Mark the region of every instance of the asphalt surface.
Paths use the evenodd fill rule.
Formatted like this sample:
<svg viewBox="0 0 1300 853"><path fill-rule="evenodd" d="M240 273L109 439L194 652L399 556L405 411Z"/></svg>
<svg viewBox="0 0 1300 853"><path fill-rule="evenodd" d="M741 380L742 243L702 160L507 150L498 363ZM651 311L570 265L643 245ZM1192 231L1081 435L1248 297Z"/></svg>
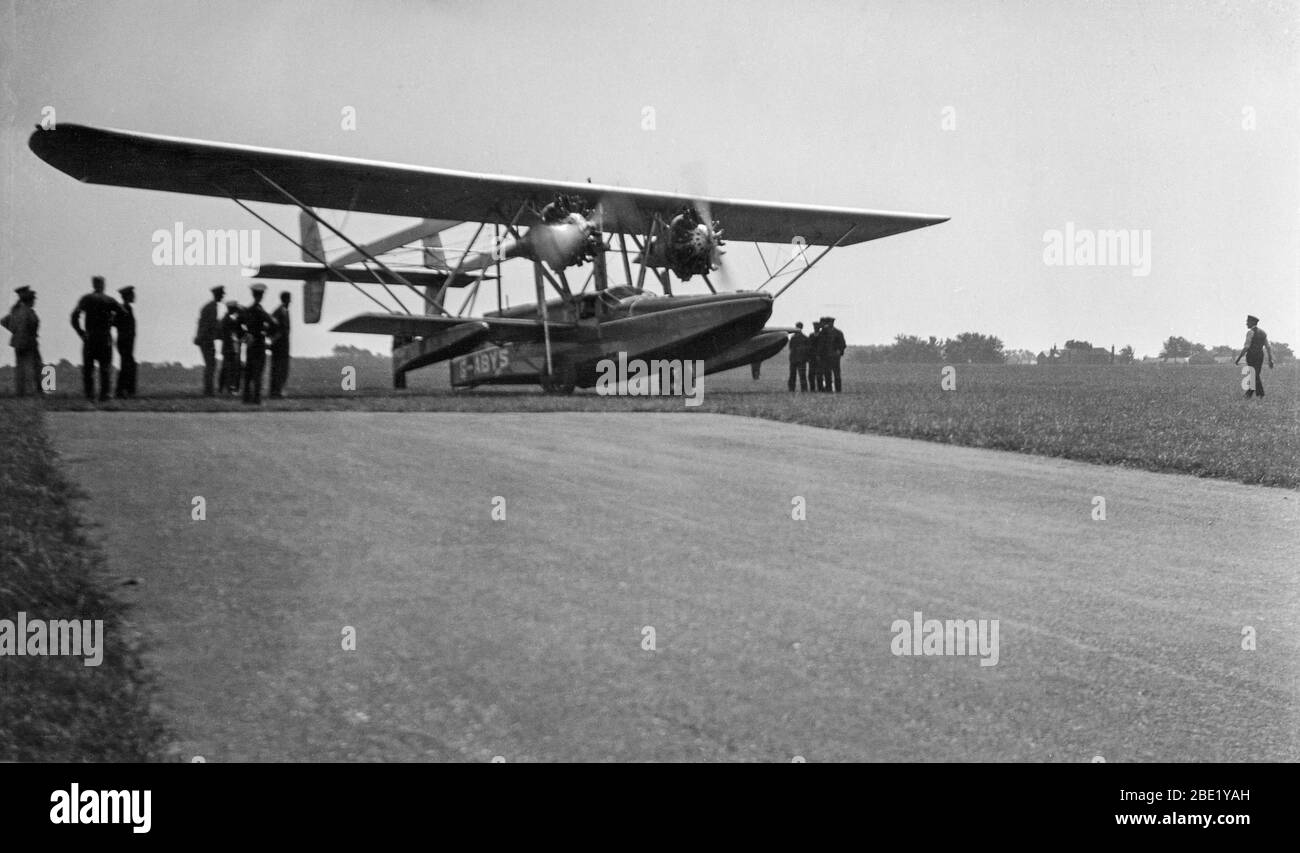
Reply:
<svg viewBox="0 0 1300 853"><path fill-rule="evenodd" d="M68 472L90 495L84 507L117 575L140 583L120 587L148 644L179 757L219 761L490 761L638 760L779 761L1172 761L1300 760L1300 584L1296 577L1300 494L1289 491L723 416L695 414L50 413L50 429ZM891 626L918 611L927 619L998 619L998 657L895 655ZM791 519L795 496L806 502L806 520ZM206 520L191 519L196 495L206 502ZM1095 497L1105 498L1106 520L1094 520ZM491 517L497 496L505 499L505 521ZM342 649L347 626L355 629L356 650ZM1242 649L1247 625L1257 648Z"/></svg>

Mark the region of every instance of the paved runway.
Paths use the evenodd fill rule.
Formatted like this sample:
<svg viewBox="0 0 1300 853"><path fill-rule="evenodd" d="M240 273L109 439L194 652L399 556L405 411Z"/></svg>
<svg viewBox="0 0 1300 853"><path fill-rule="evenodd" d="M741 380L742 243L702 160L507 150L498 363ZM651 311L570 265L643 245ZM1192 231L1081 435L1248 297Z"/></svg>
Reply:
<svg viewBox="0 0 1300 853"><path fill-rule="evenodd" d="M84 487L114 574L143 580L123 590L146 637L180 753L210 760L578 760L841 761L1171 761L1300 760L1300 606L1297 492L716 415L688 414L184 414L63 413L47 416L68 473ZM891 624L917 611L924 619L999 619L998 664L981 667L979 656L895 656ZM206 501L206 521L190 519L195 495ZM344 626L356 631L356 651L341 649ZM791 519L794 497L806 500L806 521ZM1257 649L1242 649L1244 626L1254 628ZM505 521L491 518L496 496L505 498ZM1105 498L1106 521L1092 520L1097 496ZM644 649L646 626L654 629L655 651Z"/></svg>

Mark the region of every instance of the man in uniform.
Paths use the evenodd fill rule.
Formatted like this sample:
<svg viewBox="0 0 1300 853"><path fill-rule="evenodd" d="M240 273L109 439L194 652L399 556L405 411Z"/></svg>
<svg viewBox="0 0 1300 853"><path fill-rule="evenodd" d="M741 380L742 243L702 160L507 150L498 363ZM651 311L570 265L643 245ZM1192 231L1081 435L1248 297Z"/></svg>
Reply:
<svg viewBox="0 0 1300 853"><path fill-rule="evenodd" d="M224 287L219 285L210 289L214 299L204 304L200 312L194 343L200 348L204 362L203 385L203 396L213 396L216 367L215 341L220 337L220 326L218 322L218 307L224 295Z"/></svg>
<svg viewBox="0 0 1300 853"><path fill-rule="evenodd" d="M240 309L237 300L226 300L226 313L221 321L220 330L222 363L219 378L219 390L224 394L238 394L241 389L242 371L240 355L242 331L240 327L239 316Z"/></svg>
<svg viewBox="0 0 1300 853"><path fill-rule="evenodd" d="M266 360L266 341L268 336L274 334L274 321L261 305L266 288L265 284L258 282L251 285L253 303L240 312L239 319L247 348L244 369L243 403L261 405L261 389Z"/></svg>
<svg viewBox="0 0 1300 853"><path fill-rule="evenodd" d="M271 374L270 397L275 398L283 397L283 392L288 376L290 364L290 311L291 293L283 290L280 295L280 304L271 315L275 325L275 330L271 345Z"/></svg>
<svg viewBox="0 0 1300 853"><path fill-rule="evenodd" d="M821 383L820 359L819 355L822 330L822 319L813 321L813 332L808 338L807 351L808 371L811 390L815 392L822 390Z"/></svg>
<svg viewBox="0 0 1300 853"><path fill-rule="evenodd" d="M1244 393L1247 398L1254 396L1261 398L1265 395L1261 372L1265 354L1266 353L1270 369L1274 369L1274 362L1267 339L1267 335L1258 325L1258 318L1249 314L1246 319L1248 330L1242 351L1233 362L1238 365L1244 355L1247 365L1253 369L1253 387Z"/></svg>
<svg viewBox="0 0 1300 853"><path fill-rule="evenodd" d="M793 393L796 389L796 378L797 376L801 392L809 391L807 366L809 339L803 332L803 323L798 321L795 325L796 330L791 336L788 343L789 357L788 391Z"/></svg>
<svg viewBox="0 0 1300 853"><path fill-rule="evenodd" d="M116 344L119 355L119 371L115 396L119 398L135 397L136 391L137 365L133 354L136 331L136 322L131 305L134 301L134 286L128 285L119 289L121 300L121 310L116 316L117 339Z"/></svg>
<svg viewBox="0 0 1300 853"><path fill-rule="evenodd" d="M95 366L97 363L100 382L99 401L107 401L110 397L111 364L113 347L112 328L121 307L112 297L104 293L105 279L101 276L93 276L92 281L92 292L82 297L71 315L71 325L83 342L82 369L84 393L88 400L95 401L94 378ZM83 313L85 318L85 329L80 325Z"/></svg>
<svg viewBox="0 0 1300 853"><path fill-rule="evenodd" d="M842 383L840 362L846 348L846 342L842 332L834 327L834 317L826 317L823 322L823 337L821 342L823 347L822 366L825 391L838 393L842 393Z"/></svg>
<svg viewBox="0 0 1300 853"><path fill-rule="evenodd" d="M7 316L0 320L0 324L11 333L10 345L14 348L16 361L15 376L15 394L19 397L25 397L31 382L33 393L39 396L42 392L40 378L42 365L38 344L39 319L34 309L35 293L30 287L22 286L15 290L18 300Z"/></svg>

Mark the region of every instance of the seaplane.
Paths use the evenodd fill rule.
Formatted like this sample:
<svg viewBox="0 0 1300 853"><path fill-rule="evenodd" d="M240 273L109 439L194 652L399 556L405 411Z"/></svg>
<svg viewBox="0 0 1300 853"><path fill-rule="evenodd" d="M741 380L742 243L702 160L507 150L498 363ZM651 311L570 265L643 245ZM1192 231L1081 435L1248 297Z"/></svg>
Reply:
<svg viewBox="0 0 1300 853"><path fill-rule="evenodd" d="M342 320L332 331L391 336L394 386L404 388L408 371L447 360L453 388L532 383L553 394L596 386L600 363L615 358L703 363L705 375L763 361L781 352L791 330L767 327L775 300L835 249L947 222L947 216L716 198L576 182L517 178L59 123L50 129L37 125L28 146L44 162L84 183L228 198L300 249L301 261L265 264L253 272L257 277L302 281L303 322L320 323L326 284L352 285L383 309ZM381 214L419 221L379 240L358 244L320 214L322 210ZM763 260L766 279L749 290L727 287L723 246L752 242ZM502 266L531 263L536 302L510 306L502 303ZM299 208L299 234L295 240L248 203L287 204ZM468 223L477 227L465 246L443 246L443 234ZM496 281L497 308L474 313L480 290ZM708 292L674 293L673 277L683 284L698 276ZM321 228L347 245L345 252L327 257ZM399 299L399 292L419 301L414 311ZM455 313L449 305L451 291L462 293ZM770 262L762 246L779 247ZM661 292L646 289L651 277ZM395 306L375 295L381 289Z"/></svg>

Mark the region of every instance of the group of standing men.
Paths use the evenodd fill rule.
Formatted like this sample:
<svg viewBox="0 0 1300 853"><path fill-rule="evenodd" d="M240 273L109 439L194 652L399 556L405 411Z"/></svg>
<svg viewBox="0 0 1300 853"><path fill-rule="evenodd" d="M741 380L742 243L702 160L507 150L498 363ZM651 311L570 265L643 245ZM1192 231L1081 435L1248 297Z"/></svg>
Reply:
<svg viewBox="0 0 1300 853"><path fill-rule="evenodd" d="M225 301L226 314L218 320L218 313L226 290L222 285L210 288L214 298L201 308L194 343L199 346L204 361L203 392L205 396L240 393L242 381L242 399L245 404L260 404L268 347L270 352L270 398L281 398L288 377L290 358L290 293L286 291L280 293L280 305L271 314L261 305L267 286L259 282L251 285L253 304L241 306L234 300ZM221 367L218 375L216 363L217 341L221 344Z"/></svg>
<svg viewBox="0 0 1300 853"><path fill-rule="evenodd" d="M106 294L104 277L92 277L92 291L81 298L71 315L71 325L83 342L82 355L83 389L87 400L109 400L114 343L113 330L117 330L116 343L120 366L115 393L118 398L134 397L136 393L137 365L134 356L136 324L132 306L135 298L133 285L119 288L121 302ZM23 397L30 391L38 395L43 393L41 372L44 365L39 350L39 318L35 311L36 293L31 287L23 286L15 289L18 301L0 324L11 332L16 361L15 382L16 396ZM95 389L96 366L98 366L99 390L97 396Z"/></svg>
<svg viewBox="0 0 1300 853"><path fill-rule="evenodd" d="M791 336L789 342L789 365L788 391L795 392L797 382L801 391L814 391L842 393L842 382L840 362L846 348L846 343L843 333L834 327L834 317L824 317L814 323L814 330L811 336L803 334L803 322L796 322L796 330Z"/></svg>
<svg viewBox="0 0 1300 853"><path fill-rule="evenodd" d="M233 300L226 302L227 314L218 322L218 311L225 289L221 286L211 288L214 298L201 309L195 343L200 347L204 361L203 391L206 396L215 396L215 343L221 340L222 362L220 385L221 393L239 393L242 380L244 403L259 404L268 348L271 362L271 398L282 397L290 367L290 293L281 292L279 307L269 315L261 305L266 285L253 283L253 304L242 308ZM121 399L137 395L137 365L134 355L136 320L134 313L135 289L131 285L119 288L120 302L105 292L105 278L92 277L92 291L81 298L71 315L71 325L81 339L83 389L87 400L109 400L115 330L119 365L115 396ZM0 326L9 331L16 361L15 392L18 397L42 393L42 360L39 348L39 318L35 311L36 293L31 287L22 286L15 289L18 299L8 314L0 319ZM96 395L96 373L100 382ZM241 363L241 346L245 353Z"/></svg>
<svg viewBox="0 0 1300 853"><path fill-rule="evenodd" d="M137 366L133 355L136 327L132 305L134 301L134 287L129 285L119 289L121 303L105 293L105 278L96 275L92 280L92 292L83 296L71 314L71 325L82 341L82 365L83 389L87 400L96 400L94 379L97 365L99 378L98 401L108 401L112 367L113 329L117 328L117 348L119 355L119 371L116 392L117 398L135 397L136 389Z"/></svg>

